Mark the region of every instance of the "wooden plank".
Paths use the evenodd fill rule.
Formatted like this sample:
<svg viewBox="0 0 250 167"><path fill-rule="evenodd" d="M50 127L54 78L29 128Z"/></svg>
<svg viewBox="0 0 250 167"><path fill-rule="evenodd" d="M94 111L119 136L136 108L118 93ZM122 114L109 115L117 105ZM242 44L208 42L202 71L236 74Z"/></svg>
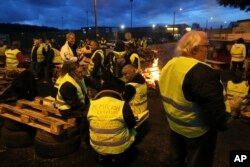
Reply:
<svg viewBox="0 0 250 167"><path fill-rule="evenodd" d="M55 108L47 106L34 102L32 102L27 100L21 99L23 100L18 100L16 106L20 108L30 107L35 109L38 110L37 112L41 111L40 112L45 115L49 115L49 113L52 114L59 116L62 116L59 110Z"/></svg>
<svg viewBox="0 0 250 167"><path fill-rule="evenodd" d="M33 127L41 129L53 134L57 135L61 134L63 130L74 126L76 124L70 124L67 119L66 121L62 119L51 116L44 115L43 113L35 112L31 109L21 108L14 106L13 106L6 104L0 104L0 115L19 122L26 124Z"/></svg>

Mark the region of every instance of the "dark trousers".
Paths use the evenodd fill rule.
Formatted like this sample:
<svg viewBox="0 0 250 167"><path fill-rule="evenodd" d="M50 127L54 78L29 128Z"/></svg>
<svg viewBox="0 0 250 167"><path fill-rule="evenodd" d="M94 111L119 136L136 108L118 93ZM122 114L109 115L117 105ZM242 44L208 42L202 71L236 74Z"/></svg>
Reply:
<svg viewBox="0 0 250 167"><path fill-rule="evenodd" d="M232 71L236 72L236 70L240 69L238 70L243 71L243 62L236 62L232 61Z"/></svg>
<svg viewBox="0 0 250 167"><path fill-rule="evenodd" d="M211 130L199 137L195 138L188 138L181 135L171 130L170 135L170 157L171 155L170 166L173 167L212 167L213 161L213 157L214 151L216 147L217 133L217 131L213 131Z"/></svg>

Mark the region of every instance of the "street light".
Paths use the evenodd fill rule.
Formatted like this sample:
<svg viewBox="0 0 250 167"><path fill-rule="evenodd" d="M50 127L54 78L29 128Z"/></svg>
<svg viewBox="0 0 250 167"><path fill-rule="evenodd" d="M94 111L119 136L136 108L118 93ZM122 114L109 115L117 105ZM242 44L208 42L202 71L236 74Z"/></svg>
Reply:
<svg viewBox="0 0 250 167"><path fill-rule="evenodd" d="M132 12L133 4L133 0L130 0L131 4L131 29L132 27Z"/></svg>
<svg viewBox="0 0 250 167"><path fill-rule="evenodd" d="M209 19L210 21L213 20L213 17L210 17L210 18L206 20L206 30L207 32L208 24Z"/></svg>
<svg viewBox="0 0 250 167"><path fill-rule="evenodd" d="M175 32L175 21L176 13L177 11L174 11L173 14L173 38L174 40ZM181 9L180 7L178 11L183 11L182 10L182 7Z"/></svg>

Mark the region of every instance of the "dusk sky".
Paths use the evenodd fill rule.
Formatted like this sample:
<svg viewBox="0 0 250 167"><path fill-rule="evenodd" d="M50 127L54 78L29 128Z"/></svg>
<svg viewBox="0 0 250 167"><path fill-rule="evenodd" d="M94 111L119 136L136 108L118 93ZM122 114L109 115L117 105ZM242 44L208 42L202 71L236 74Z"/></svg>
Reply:
<svg viewBox="0 0 250 167"><path fill-rule="evenodd" d="M126 27L131 27L131 3L132 5L132 27L152 26L154 24L168 25L173 24L173 14L176 10L176 15L175 24L187 24L191 26L194 22L198 23L204 28L207 22L208 27L212 27L216 28L220 26L227 27L230 22L240 20L250 19L250 12L241 11L239 8L234 8L219 6L216 0L133 0L132 4L130 0L96 0L97 6L97 12L98 26L119 26L123 25ZM94 17L94 0L7 0L1 1L0 8L1 13L0 18L0 23L14 23L53 27L61 29L79 29L82 27L91 26L95 26ZM178 10L182 7L182 11Z"/></svg>

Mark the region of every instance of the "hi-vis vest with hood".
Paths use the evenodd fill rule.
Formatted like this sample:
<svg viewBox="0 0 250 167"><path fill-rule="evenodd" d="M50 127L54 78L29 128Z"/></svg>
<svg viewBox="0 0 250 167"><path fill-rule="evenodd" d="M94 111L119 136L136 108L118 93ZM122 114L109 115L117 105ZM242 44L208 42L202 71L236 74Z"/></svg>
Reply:
<svg viewBox="0 0 250 167"><path fill-rule="evenodd" d="M6 68L17 68L17 67L19 63L19 62L16 56L17 56L17 54L21 52L21 51L17 49L13 49L12 51L12 49L8 49L8 51L7 49L5 53L6 57Z"/></svg>
<svg viewBox="0 0 250 167"><path fill-rule="evenodd" d="M240 110L242 112L246 109L248 101L248 96L249 86L247 81L243 81L239 83L234 83L230 80L229 82L228 80L227 87L227 99L230 100L234 97L237 96L242 98L243 99L241 103Z"/></svg>
<svg viewBox="0 0 250 167"><path fill-rule="evenodd" d="M129 103L130 106L135 116L138 114L139 114L146 111L148 109L147 98L147 88L146 83L142 84L136 83L129 82L131 83L126 83L133 86L134 88L135 86L136 91L135 95L131 100Z"/></svg>
<svg viewBox="0 0 250 167"><path fill-rule="evenodd" d="M134 142L135 138L132 132L133 130L128 129L124 121L123 114L123 107L125 102L119 99L113 97L105 96L95 100L90 100L90 107L88 113L87 118L89 122L90 140L91 145L98 153L103 154L118 154L123 152ZM107 91L109 90L104 90Z"/></svg>
<svg viewBox="0 0 250 167"><path fill-rule="evenodd" d="M58 78L58 82L57 80L55 87L58 88L58 92L56 98L56 107L61 110L66 110L71 108L71 106L70 106L65 102L60 93L60 89L62 85L66 82L70 82L73 86L74 85L77 90L77 92L78 98L83 102L81 103L85 103L85 94L83 94L83 92L79 84L67 73L68 74L66 74L62 77Z"/></svg>
<svg viewBox="0 0 250 167"><path fill-rule="evenodd" d="M101 55L102 60L101 61L102 66L104 62L104 54L102 50L100 49L99 49L95 51L92 55L90 59L88 67L88 72L87 70L88 74L91 74L93 70L94 66L94 62L92 61L95 55L98 53Z"/></svg>
<svg viewBox="0 0 250 167"><path fill-rule="evenodd" d="M164 107L170 127L174 131L186 137L191 138L199 137L207 132L209 128L205 122L200 118L202 112L200 107L195 103L186 100L182 90L183 83L186 75L188 71L192 69L197 63L203 63L195 59L181 56L180 57L176 57L169 61L164 67L161 72L160 80L159 85ZM231 111L228 103L226 100L226 109L229 113ZM168 74L175 74L177 75L166 76ZM167 74L166 73L167 70Z"/></svg>
<svg viewBox="0 0 250 167"><path fill-rule="evenodd" d="M41 43L37 50L37 61L38 63L43 62L45 58L43 54L43 47ZM32 47L31 56L31 61L32 59L32 54L35 47L35 46Z"/></svg>

